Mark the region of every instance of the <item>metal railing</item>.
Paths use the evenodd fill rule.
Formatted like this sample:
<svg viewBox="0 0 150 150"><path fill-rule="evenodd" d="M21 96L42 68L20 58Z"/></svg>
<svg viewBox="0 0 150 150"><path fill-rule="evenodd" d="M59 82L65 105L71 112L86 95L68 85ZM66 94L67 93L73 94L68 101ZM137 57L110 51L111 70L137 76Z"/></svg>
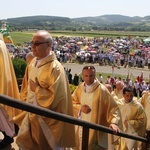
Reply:
<svg viewBox="0 0 150 150"><path fill-rule="evenodd" d="M0 94L0 103L10 106L26 111L39 115L54 119L65 122L77 125L84 127L83 128L82 150L86 150L88 149L88 145L89 129L92 129L101 131L107 133L114 134L112 130L112 129L109 128L104 126L92 123L82 120L60 113L49 110L48 109L37 106L27 103L21 101L7 96L3 95ZM149 129L147 133L147 138L142 137L138 136L136 136L124 133L125 132L120 132L114 135L118 135L118 136L127 138L139 141L146 143L146 148L144 148L145 150L148 149L148 145L150 144L150 140L149 136L150 134Z"/></svg>

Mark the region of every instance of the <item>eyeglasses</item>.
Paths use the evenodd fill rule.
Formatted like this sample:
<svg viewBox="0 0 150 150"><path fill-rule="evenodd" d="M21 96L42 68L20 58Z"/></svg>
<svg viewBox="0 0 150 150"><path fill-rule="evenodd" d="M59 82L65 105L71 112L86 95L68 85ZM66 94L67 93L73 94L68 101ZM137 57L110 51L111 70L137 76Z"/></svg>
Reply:
<svg viewBox="0 0 150 150"><path fill-rule="evenodd" d="M31 41L30 44L32 46L38 46L42 44L49 43L48 41L42 42L35 42Z"/></svg>

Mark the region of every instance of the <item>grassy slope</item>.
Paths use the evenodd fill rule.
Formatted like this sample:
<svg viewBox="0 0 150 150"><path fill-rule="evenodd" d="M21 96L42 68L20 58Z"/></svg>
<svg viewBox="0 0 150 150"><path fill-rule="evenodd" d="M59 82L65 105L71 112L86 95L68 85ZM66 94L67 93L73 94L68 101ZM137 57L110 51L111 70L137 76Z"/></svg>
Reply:
<svg viewBox="0 0 150 150"><path fill-rule="evenodd" d="M138 37L142 38L150 36L150 32L126 32L110 31L96 31L98 32L94 31L82 32L64 31L51 31L51 34L53 37L58 36L77 36L94 37L108 37L108 38L110 37L115 38L119 36L122 37L128 37L130 35L132 37ZM34 32L11 32L11 36L15 44L21 43L19 44L24 44L24 42L28 42L31 41L32 35L33 37Z"/></svg>

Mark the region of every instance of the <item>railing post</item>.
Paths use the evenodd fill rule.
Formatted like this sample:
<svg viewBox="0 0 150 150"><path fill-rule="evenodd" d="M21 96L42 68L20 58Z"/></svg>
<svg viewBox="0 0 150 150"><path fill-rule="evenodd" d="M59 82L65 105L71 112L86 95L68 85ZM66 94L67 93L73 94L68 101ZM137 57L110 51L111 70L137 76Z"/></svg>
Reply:
<svg viewBox="0 0 150 150"><path fill-rule="evenodd" d="M82 150L88 150L88 146L89 132L89 128L83 127L82 138Z"/></svg>
<svg viewBox="0 0 150 150"><path fill-rule="evenodd" d="M143 142L142 143L142 150L149 150L150 148L150 129L147 129L146 132L146 137L148 141L147 143Z"/></svg>

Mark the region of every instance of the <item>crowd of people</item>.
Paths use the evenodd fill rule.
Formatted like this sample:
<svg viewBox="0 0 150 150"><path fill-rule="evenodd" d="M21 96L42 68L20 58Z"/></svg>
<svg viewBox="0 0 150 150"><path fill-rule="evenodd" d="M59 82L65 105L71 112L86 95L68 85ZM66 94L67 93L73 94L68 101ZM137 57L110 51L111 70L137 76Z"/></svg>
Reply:
<svg viewBox="0 0 150 150"><path fill-rule="evenodd" d="M138 67L142 68L146 66L150 69L150 45L149 43L145 43L141 40L133 38L122 38L118 37L117 39L109 38L95 38L75 37L57 37L54 42L53 49L56 53L57 58L61 61L59 62L68 62L66 61L72 62L77 61L80 63L87 62L94 63L98 63L101 65L111 65L113 64L119 67L119 66L130 67Z"/></svg>
<svg viewBox="0 0 150 150"><path fill-rule="evenodd" d="M138 77L134 80L136 81L131 81L133 80L127 77L125 80L125 78L117 77L119 78L115 77L108 76L106 79L106 81L103 80L103 77L100 73L99 76L99 80L100 82L105 84L109 84L113 90L115 89L117 85L115 84L119 81L121 81L123 86L125 87L128 86L132 87L133 89L134 96L138 98L142 97L142 93L149 90L150 85L150 81L147 81L146 83L145 79L144 79L142 74L144 73L142 72L141 71L141 76L136 76Z"/></svg>
<svg viewBox="0 0 150 150"><path fill-rule="evenodd" d="M96 70L94 66L84 66L82 70L82 81L79 85L79 76L76 74L73 79L71 72L71 69L66 70L61 63L63 61L72 61L72 54L76 54L83 44L88 49L96 50L102 54L106 52L99 51L99 46L109 47L112 40L108 39L101 39L96 38L88 40L79 38L73 39L63 37L57 38L53 41L52 37L48 31L40 30L33 36L30 44L32 52L25 56L27 63L26 69L22 84L20 94L19 92L16 81L10 58L4 42L0 39L0 48L6 53L4 54L0 53L0 62L4 62L0 64L2 69L1 72L5 74L0 76L1 83L5 83L0 88L0 93L14 98L21 101L35 106L39 106L44 108L50 110L100 125L108 127L116 134L119 132L124 132L135 135L145 137L146 131L149 127L149 115L150 87L145 87L145 91L139 100L134 94L134 88L129 85L130 81L124 82L121 78L115 80L109 77L105 83L101 74L99 76L99 80L96 76ZM0 105L0 130L3 137L0 142L0 149L10 148L14 138L16 135L16 143L20 150L41 150L46 148L48 150L80 150L82 146L82 127L42 116L25 111L12 108L8 109L5 105ZM104 132L91 129L89 131L88 150L127 150L143 148L144 145L140 142L116 136L108 134ZM128 53L130 50L130 45L132 40L127 40L126 46L122 45L122 49L124 49L124 53ZM72 94L70 90L69 83L77 86ZM65 39L70 43L69 50L67 48ZM138 83L143 82L142 78L138 78ZM15 123L18 127L18 132L15 131ZM69 55L65 55L66 50L70 52ZM96 57L91 60L95 63ZM133 42L135 47L138 42ZM59 48L64 50L58 52ZM59 47L60 42L63 46ZM76 58L80 60L82 58L78 57ZM10 70L6 71L9 67L10 65ZM6 64L4 60L8 60ZM119 53L123 53L120 50Z"/></svg>
<svg viewBox="0 0 150 150"><path fill-rule="evenodd" d="M99 65L113 65L118 67L122 66L127 67L137 67L142 68L146 67L150 69L150 43L145 43L142 39L131 37L126 38L118 37L114 39L115 38L102 38L98 37L94 38L78 37L67 37L61 36L63 37L59 37L53 38L54 42L53 43L52 49L55 53L57 58L60 62L77 62L81 63L85 62L94 63L99 63ZM29 44L30 43L26 43L24 47L19 49L15 49L13 58L17 57L21 57L25 58L26 52L27 54L30 50L31 48Z"/></svg>

